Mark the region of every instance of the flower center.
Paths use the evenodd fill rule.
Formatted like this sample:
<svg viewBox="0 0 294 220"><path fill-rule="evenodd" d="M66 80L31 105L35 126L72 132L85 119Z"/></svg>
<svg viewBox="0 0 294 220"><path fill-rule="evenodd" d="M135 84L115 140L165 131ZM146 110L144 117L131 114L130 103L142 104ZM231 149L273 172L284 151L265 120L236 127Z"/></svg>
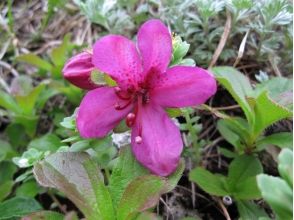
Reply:
<svg viewBox="0 0 294 220"><path fill-rule="evenodd" d="M148 89L140 87L141 88L136 89L132 87L130 87L126 90L122 90L121 88L117 87L115 89L115 93L117 96L121 101L120 101L115 104L115 109L118 110L122 110L126 108L130 105L133 104L134 106L133 110L127 115L126 120L126 125L131 128L134 124L137 116L138 110L138 108L149 103L150 99ZM139 126L139 132L138 136L135 137L135 141L138 145L142 143L142 129L141 125L137 125Z"/></svg>

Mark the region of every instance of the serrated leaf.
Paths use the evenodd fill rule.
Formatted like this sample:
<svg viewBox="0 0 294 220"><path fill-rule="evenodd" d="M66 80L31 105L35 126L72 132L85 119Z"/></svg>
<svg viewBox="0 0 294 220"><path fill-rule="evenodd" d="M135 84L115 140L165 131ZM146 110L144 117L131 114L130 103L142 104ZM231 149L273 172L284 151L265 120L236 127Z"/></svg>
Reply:
<svg viewBox="0 0 294 220"><path fill-rule="evenodd" d="M293 134L289 132L282 132L278 133L263 137L262 139L258 140L256 144L258 150L261 150L265 148L269 145L273 145L277 146L281 148L287 148L291 149L293 146Z"/></svg>
<svg viewBox="0 0 294 220"><path fill-rule="evenodd" d="M104 184L103 176L95 164L90 159L88 154L82 153L62 152L64 153L56 153L49 156L46 159L35 165L34 170L34 174L39 183L45 187L51 187L56 188L65 194L83 213L88 220L102 220L107 219L111 220L114 218L108 217L113 215L111 208L113 203L109 199L110 195ZM103 200L104 206L102 205L101 200ZM106 208L109 212L104 212Z"/></svg>
<svg viewBox="0 0 294 220"><path fill-rule="evenodd" d="M30 198L22 197L14 197L14 198L7 200L4 202L0 203L0 218L1 220L14 218L15 217L22 217L33 212L34 212L38 211L42 209L41 205L34 199Z"/></svg>
<svg viewBox="0 0 294 220"><path fill-rule="evenodd" d="M119 158L117 163L112 172L111 179L110 177L109 184L109 189L113 199L114 203L114 207L117 207L118 203L120 200L124 191L129 183L136 178L140 176L145 175L149 173L149 171L139 164L136 160L131 151L130 146L126 146L121 149Z"/></svg>
<svg viewBox="0 0 294 220"><path fill-rule="evenodd" d="M17 61L20 61L25 62L32 65L44 70L50 71L52 67L52 65L48 62L42 59L38 56L34 54L30 53L26 54L23 54L17 57L16 58Z"/></svg>
<svg viewBox="0 0 294 220"><path fill-rule="evenodd" d="M166 179L161 177L150 175L147 175L138 177L131 182L127 187L123 194L121 199L118 205L117 214L117 219L120 220L132 219L141 212L156 205L159 199L163 189L166 183Z"/></svg>
<svg viewBox="0 0 294 220"><path fill-rule="evenodd" d="M221 175L216 175L204 169L204 168L199 167L192 170L189 175L189 179L192 181L197 183L203 190L212 195L218 196L222 196L229 195L229 192L226 190L225 185L225 180L224 182L225 177Z"/></svg>
<svg viewBox="0 0 294 220"><path fill-rule="evenodd" d="M262 134L263 130L272 124L278 121L292 116L291 112L285 108L279 105L269 98L267 92L263 92L256 98L256 102L254 108L255 119L254 126L254 132L255 136L258 136L261 132Z"/></svg>
<svg viewBox="0 0 294 220"><path fill-rule="evenodd" d="M227 89L240 106L244 112L248 121L253 124L254 119L254 115L252 110L250 106L247 101L247 97L251 96L253 92L252 87L248 78L235 69L231 67L221 66L217 67L215 67L211 69L214 74L216 77L218 82Z"/></svg>
<svg viewBox="0 0 294 220"><path fill-rule="evenodd" d="M285 95L288 93L292 93L291 91L293 90L292 86L293 84L293 80L291 79L286 78L282 77L274 77L259 84L258 83L254 92L256 95L256 97L260 94L265 91L268 91L269 95L270 98L274 100L274 101L283 105L283 106L287 106L293 104L292 95L288 96ZM281 100L282 97L287 98Z"/></svg>
<svg viewBox="0 0 294 220"><path fill-rule="evenodd" d="M293 207L293 195L292 190L286 181L285 181L280 178L271 176L264 174L260 174L257 178L259 189L261 190L262 196L265 200L265 201L269 203L271 207L277 215L277 219L280 220L288 219L292 219Z"/></svg>

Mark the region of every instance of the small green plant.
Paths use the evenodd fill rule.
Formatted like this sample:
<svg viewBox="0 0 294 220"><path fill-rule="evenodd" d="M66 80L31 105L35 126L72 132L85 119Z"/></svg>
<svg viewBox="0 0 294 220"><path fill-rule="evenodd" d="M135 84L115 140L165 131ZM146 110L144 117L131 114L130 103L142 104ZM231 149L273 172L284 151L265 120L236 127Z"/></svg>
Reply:
<svg viewBox="0 0 294 220"><path fill-rule="evenodd" d="M242 109L246 118L229 116L222 113L221 114L222 119L217 122L217 127L222 136L231 144L234 146L236 152L240 154L246 153L249 154L260 151L270 144L273 144L280 147L292 147L292 133L288 132L284 132L273 134L269 136L262 136L265 129L280 120L288 118L292 116L291 107L291 102L289 94L292 82L284 78L275 78L272 80L267 81L257 86L256 89L253 89L247 77L243 75L235 69L230 67L215 67L212 70L220 84L225 87Z"/></svg>
<svg viewBox="0 0 294 220"><path fill-rule="evenodd" d="M228 177L220 174L213 174L207 170L203 168L199 167L191 171L189 175L191 181L195 182L205 191L211 195L216 196L220 196L225 198L229 196L237 203L238 210L241 218L244 219L258 219L258 217L263 217L267 216L264 210L263 210L249 200L260 199L261 195L257 185L256 176L262 173L263 169L259 159L252 155L250 156L246 155L242 155L235 158L230 164L228 171Z"/></svg>

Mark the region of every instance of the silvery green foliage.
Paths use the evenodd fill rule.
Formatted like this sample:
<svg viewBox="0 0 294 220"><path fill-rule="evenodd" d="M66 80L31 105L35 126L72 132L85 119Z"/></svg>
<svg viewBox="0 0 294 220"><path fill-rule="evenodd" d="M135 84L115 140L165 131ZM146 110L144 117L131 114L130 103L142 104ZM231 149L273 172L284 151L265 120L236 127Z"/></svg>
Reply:
<svg viewBox="0 0 294 220"><path fill-rule="evenodd" d="M123 5L123 0L117 1L119 0L74 0L74 3L78 6L83 14L92 22L100 25L107 29L108 31L116 33L121 33L126 29L133 28L134 25L126 11L119 7L119 1Z"/></svg>
<svg viewBox="0 0 294 220"><path fill-rule="evenodd" d="M187 55L195 60L199 66L206 66L208 65L219 42L224 29L225 22L227 17L226 13L229 12L232 17L232 27L226 45L219 58L220 62L225 61L229 61L233 63L237 56L237 52L241 43L243 37L248 30L249 34L245 47L244 57L261 62L268 62L270 56L274 58L274 62L282 67L287 71L290 72L292 68L292 47L293 43L292 36L292 4L286 0L222 0L218 1L210 0L153 0L143 1L133 0L129 1L125 0L75 0L75 3L80 7L82 12L93 22L101 25L107 29L112 33L127 35L131 35L134 28L149 18L158 18L164 21L170 28L172 32L174 32L190 44L190 54Z"/></svg>

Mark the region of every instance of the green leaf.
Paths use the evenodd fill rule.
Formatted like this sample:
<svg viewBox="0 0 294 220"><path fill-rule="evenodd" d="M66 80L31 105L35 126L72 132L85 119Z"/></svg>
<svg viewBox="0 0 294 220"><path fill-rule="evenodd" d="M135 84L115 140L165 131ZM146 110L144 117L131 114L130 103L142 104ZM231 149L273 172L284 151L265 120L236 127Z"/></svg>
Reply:
<svg viewBox="0 0 294 220"><path fill-rule="evenodd" d="M238 156L238 154L232 151L225 148L219 147L217 148L221 154L228 158L234 158Z"/></svg>
<svg viewBox="0 0 294 220"><path fill-rule="evenodd" d="M289 185L289 186L293 188L293 154L292 150L288 149L283 149L279 155L278 158L279 163L278 166L279 172L281 176Z"/></svg>
<svg viewBox="0 0 294 220"><path fill-rule="evenodd" d="M29 143L28 148L29 149L33 148L38 150L42 152L50 151L51 152L55 152L61 145L61 141L59 137L57 135L53 134L46 134L38 138L34 139Z"/></svg>
<svg viewBox="0 0 294 220"><path fill-rule="evenodd" d="M20 112L19 106L18 105L12 96L4 92L5 91L0 90L0 107L2 107L6 109L7 110L11 111L15 114L16 114Z"/></svg>
<svg viewBox="0 0 294 220"><path fill-rule="evenodd" d="M267 216L266 212L254 203L250 201L239 200L238 202L237 200L237 205L238 211L240 215L240 220L256 220L260 218L261 217L267 217Z"/></svg>
<svg viewBox="0 0 294 220"><path fill-rule="evenodd" d="M1 220L8 219L15 217L22 217L33 212L34 212L38 211L42 209L41 205L35 200L31 198L21 197L14 197L14 198L7 200L4 202L0 203L0 218Z"/></svg>
<svg viewBox="0 0 294 220"><path fill-rule="evenodd" d="M38 161L44 158L44 152L42 152L34 148L30 148L21 155L21 157L14 157L12 161L21 168L24 168L32 166Z"/></svg>
<svg viewBox="0 0 294 220"><path fill-rule="evenodd" d="M77 142L76 142L73 144L71 146L69 150L71 151L69 152L77 152L86 150L90 148L91 148L90 141L91 140L82 140Z"/></svg>
<svg viewBox="0 0 294 220"><path fill-rule="evenodd" d="M230 165L229 168L228 176L227 181L228 188L231 192L238 193L238 187L240 187L239 184L241 184L249 178L254 177L259 174L263 172L262 166L260 162L257 158L252 155L241 155L233 160ZM241 185L241 187L244 192L246 190L243 188L247 186ZM248 186L251 187L253 186Z"/></svg>
<svg viewBox="0 0 294 220"><path fill-rule="evenodd" d="M44 70L50 71L52 67L52 65L48 62L42 59L38 56L34 54L30 53L26 54L23 54L17 57L16 58L17 61L20 61L25 62L32 65Z"/></svg>
<svg viewBox="0 0 294 220"><path fill-rule="evenodd" d="M28 115L34 115L35 111L34 107L36 106L37 100L43 90L45 89L46 85L42 83L41 83L33 89L32 90L28 95L24 96L17 96L15 97L18 104L23 114Z"/></svg>
<svg viewBox="0 0 294 220"><path fill-rule="evenodd" d="M36 164L34 168L34 174L37 180L42 186L56 188L67 196L83 213L89 220L109 220L113 219L112 207L111 201L109 201L110 195L104 184L103 176L98 168L93 161L91 161L88 154L84 153L62 152L64 153L56 153L49 156L41 162Z"/></svg>
<svg viewBox="0 0 294 220"><path fill-rule="evenodd" d="M225 177L221 175L216 175L204 169L204 168L199 167L192 170L189 175L189 179L192 181L197 183L203 190L212 195L219 196L224 196L229 195L229 192L226 190L225 185Z"/></svg>
<svg viewBox="0 0 294 220"><path fill-rule="evenodd" d="M292 116L292 114L290 111L271 100L268 96L267 92L263 92L257 97L256 102L254 106L255 119L254 128L254 132L255 136L258 136L261 132L262 134L263 130L272 124L282 119L287 118Z"/></svg>
<svg viewBox="0 0 294 220"><path fill-rule="evenodd" d="M102 220L110 220L115 219L115 211L114 211L112 199L108 189L104 184L103 177L98 175L102 175L97 172L98 168L94 161L90 160L89 160L84 163L84 166L90 179L92 186L93 189L95 193L96 199L96 201L98 205L97 209L99 209L100 215Z"/></svg>
<svg viewBox="0 0 294 220"><path fill-rule="evenodd" d="M185 162L182 158L182 160L180 160L179 164L176 170L172 174L167 177L167 182L164 193L166 193L173 190L177 185L180 179L181 178L185 168Z"/></svg>
<svg viewBox="0 0 294 220"><path fill-rule="evenodd" d="M1 184L0 185L0 202L4 200L11 192L12 188L14 184L15 183L11 180L12 181L7 181Z"/></svg>
<svg viewBox="0 0 294 220"><path fill-rule="evenodd" d="M271 134L273 135L263 137L262 139L258 140L256 144L258 150L261 150L265 148L269 145L273 145L277 146L281 148L287 148L291 149L293 145L293 134L289 132L280 132L282 133Z"/></svg>
<svg viewBox="0 0 294 220"><path fill-rule="evenodd" d="M0 162L2 162L4 160L9 160L14 156L18 153L12 149L11 145L7 142L3 140L0 140Z"/></svg>
<svg viewBox="0 0 294 220"><path fill-rule="evenodd" d="M129 184L124 192L120 201L118 205L117 214L117 219L120 220L132 219L141 212L156 205L160 197L162 191L166 183L166 179L156 176L148 175L138 177Z"/></svg>
<svg viewBox="0 0 294 220"><path fill-rule="evenodd" d="M235 133L235 132L230 125L231 125L230 121L225 119L221 119L217 121L217 128L218 130L225 139L227 141L231 144L239 151L241 151L243 147L241 143L241 140L239 135Z"/></svg>
<svg viewBox="0 0 294 220"><path fill-rule="evenodd" d="M257 185L256 176L251 176L253 177L250 177L241 182L239 182L236 186L235 191L233 194L234 198L241 200L248 200L257 199L261 198L261 194L259 189Z"/></svg>
<svg viewBox="0 0 294 220"><path fill-rule="evenodd" d="M17 170L17 168L12 162L8 161L4 161L0 163L0 184L2 184L13 179L13 176Z"/></svg>
<svg viewBox="0 0 294 220"><path fill-rule="evenodd" d="M220 67L215 67L211 69L220 84L225 87L228 91L230 93L240 106L244 112L248 121L252 124L254 120L254 115L252 110L248 102L247 103L247 98L252 95L253 91L250 82L248 78L235 69L231 67L223 66L218 66Z"/></svg>
<svg viewBox="0 0 294 220"><path fill-rule="evenodd" d="M258 83L254 92L256 96L256 97L260 94L265 91L268 91L269 95L269 97L275 101L276 102L286 107L292 107L293 103L292 95L293 97L292 90L293 80L291 79L286 78L282 77L274 77L259 84ZM286 95L289 94L289 96Z"/></svg>
<svg viewBox="0 0 294 220"><path fill-rule="evenodd" d="M112 172L112 173L109 184L109 189L113 199L114 203L114 207L116 208L121 198L124 191L129 183L133 180L138 177L149 173L149 171L139 164L136 160L131 151L130 146L126 146L121 149L118 161Z"/></svg>
<svg viewBox="0 0 294 220"><path fill-rule="evenodd" d="M292 219L293 207L293 195L291 187L287 184L287 182L278 177L274 177L264 174L260 174L257 178L259 189L261 190L262 196L265 200L269 204L276 214L278 220L291 219Z"/></svg>
<svg viewBox="0 0 294 220"><path fill-rule="evenodd" d="M66 61L68 52L69 52L71 48L70 39L70 35L66 35L63 40L62 44L57 47L53 49L52 50L50 56L52 61L55 66L63 66Z"/></svg>
<svg viewBox="0 0 294 220"><path fill-rule="evenodd" d="M30 136L30 138L34 137L35 134L38 121L38 116L28 116L21 114L20 115L16 115L14 118L16 124L18 124L22 125L22 128L25 128L25 132ZM19 135L21 135L20 133Z"/></svg>
<svg viewBox="0 0 294 220"><path fill-rule="evenodd" d="M180 109L176 108L170 108L166 109L167 114L168 112L169 117L174 118L174 117L178 117L182 115L182 111Z"/></svg>
<svg viewBox="0 0 294 220"><path fill-rule="evenodd" d="M16 195L18 196L22 196L34 198L38 193L39 192L39 188L36 182L37 181L31 180L23 183L21 184L23 185L18 186L18 188L16 190Z"/></svg>

